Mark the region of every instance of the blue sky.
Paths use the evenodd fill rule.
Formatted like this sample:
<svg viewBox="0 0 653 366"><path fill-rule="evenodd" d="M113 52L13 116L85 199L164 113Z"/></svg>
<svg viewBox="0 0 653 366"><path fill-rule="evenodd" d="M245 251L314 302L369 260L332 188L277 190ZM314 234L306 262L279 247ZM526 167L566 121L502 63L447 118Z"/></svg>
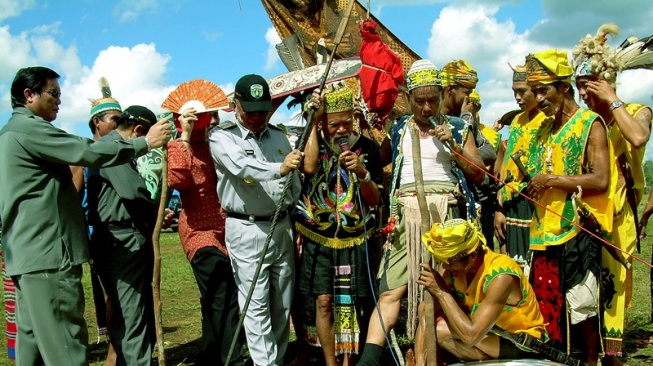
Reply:
<svg viewBox="0 0 653 366"><path fill-rule="evenodd" d="M202 77L216 83L229 93L240 76L251 72L271 77L287 71L272 48L279 40L260 1L250 0L193 1L189 0L138 0L126 1L74 0L64 1L0 0L0 126L4 125L10 114L9 89L15 72L22 67L34 65L48 66L60 73L63 95L61 110L54 124L72 133L89 136L87 121L90 105L88 98L100 97L97 81L101 75L108 78L115 96L123 106L142 104L158 112L165 96L181 82ZM604 22L613 21L622 27L622 34L610 43L616 47L627 35L648 36L651 32L649 19L653 18L653 7L648 0L631 0L629 7L612 0L594 0L590 9L587 2L560 0L525 1L509 0L371 0L371 12L395 34L422 57L431 59L438 67L455 58L464 58L478 70L480 78L478 89L483 102L482 121L489 124L505 112L516 108L510 87L511 71L506 64L522 64L525 54L553 47L570 50L581 37L596 30ZM619 95L623 100L652 104L653 71L629 71L620 76ZM290 111L281 110L272 117L275 122L288 121ZM647 155L653 157L652 148Z"/></svg>

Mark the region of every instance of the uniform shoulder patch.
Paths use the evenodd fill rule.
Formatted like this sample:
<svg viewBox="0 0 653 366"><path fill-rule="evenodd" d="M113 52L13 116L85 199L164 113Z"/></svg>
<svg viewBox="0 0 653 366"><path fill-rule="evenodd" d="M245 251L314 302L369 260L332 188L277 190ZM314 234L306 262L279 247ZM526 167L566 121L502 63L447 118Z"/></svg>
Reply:
<svg viewBox="0 0 653 366"><path fill-rule="evenodd" d="M220 123L217 127L217 128L225 130L226 129L232 128L236 126L236 123L231 121L226 121L222 123Z"/></svg>

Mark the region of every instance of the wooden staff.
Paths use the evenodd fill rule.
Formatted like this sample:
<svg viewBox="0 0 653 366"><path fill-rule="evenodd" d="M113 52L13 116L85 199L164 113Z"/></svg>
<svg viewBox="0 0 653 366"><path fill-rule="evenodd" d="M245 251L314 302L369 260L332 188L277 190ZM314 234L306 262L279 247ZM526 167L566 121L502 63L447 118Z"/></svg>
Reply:
<svg viewBox="0 0 653 366"><path fill-rule="evenodd" d="M160 236L160 232L162 228L165 210L167 203L167 196L168 186L167 181L168 169L167 148L164 144L162 155L162 171L160 200L157 219L152 236L153 249L154 255L154 262L152 282L153 299L154 309L155 325L158 353L158 364L161 366L166 366L165 356L163 327L162 323L162 306L160 293L161 271Z"/></svg>
<svg viewBox="0 0 653 366"><path fill-rule="evenodd" d="M419 132L416 125L409 125L408 128L411 134L411 138L415 181L418 204L421 218L420 235L421 242L421 235L430 230L430 214L425 196L424 182L422 168L420 139ZM424 323L425 327L426 357L424 361L424 354L416 354L416 363L422 365L436 363L437 350L435 329L434 310L434 299L429 293L425 293L423 301L424 305L423 309ZM423 263L430 262L430 253L422 246L422 253L421 258Z"/></svg>

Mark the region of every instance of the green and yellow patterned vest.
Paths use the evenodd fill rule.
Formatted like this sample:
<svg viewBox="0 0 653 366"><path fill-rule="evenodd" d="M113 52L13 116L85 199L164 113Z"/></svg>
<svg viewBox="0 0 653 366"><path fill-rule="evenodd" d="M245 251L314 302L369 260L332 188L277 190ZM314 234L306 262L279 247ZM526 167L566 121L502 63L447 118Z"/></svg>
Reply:
<svg viewBox="0 0 653 366"><path fill-rule="evenodd" d="M502 179L505 180L510 174L513 178L513 181L508 183L502 188L501 192L503 203L516 197L518 193L528 184L522 181L525 179L510 156L521 150L527 153L521 160L524 165L529 172L534 172L534 167L533 160L528 158L529 153L533 151L537 132L546 117L544 113L540 112L530 121L527 112L522 112L515 117L510 125L508 139L501 172Z"/></svg>
<svg viewBox="0 0 653 366"><path fill-rule="evenodd" d="M530 153L535 166L534 174L550 174L564 176L574 176L586 173L585 167L586 163L585 152L591 127L595 120L602 122L599 115L584 107L580 107L568 121L554 134L552 133L553 121L542 124ZM535 210L530 232L530 250L545 250L547 246L564 244L576 236L581 230L571 223L577 223L575 210L571 198L572 194L559 189L547 189L543 193ZM591 194L585 191L581 197L600 225L605 237L609 238L612 231L614 208L613 201L617 179L616 169L610 169L610 183L606 192ZM609 162L615 161L612 145L608 140Z"/></svg>

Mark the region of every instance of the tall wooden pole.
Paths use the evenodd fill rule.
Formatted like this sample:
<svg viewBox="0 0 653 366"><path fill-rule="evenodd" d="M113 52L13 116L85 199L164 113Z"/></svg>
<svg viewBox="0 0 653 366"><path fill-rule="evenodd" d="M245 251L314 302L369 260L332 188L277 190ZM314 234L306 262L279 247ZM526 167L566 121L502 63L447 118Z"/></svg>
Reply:
<svg viewBox="0 0 653 366"><path fill-rule="evenodd" d="M160 200L157 219L155 227L152 236L154 258L154 262L152 282L153 299L156 335L157 342L158 360L159 366L166 366L162 315L162 307L160 291L161 275L160 232L162 228L165 211L167 204L167 197L168 183L167 185L168 168L167 149L164 144L162 156L162 168L161 189Z"/></svg>

